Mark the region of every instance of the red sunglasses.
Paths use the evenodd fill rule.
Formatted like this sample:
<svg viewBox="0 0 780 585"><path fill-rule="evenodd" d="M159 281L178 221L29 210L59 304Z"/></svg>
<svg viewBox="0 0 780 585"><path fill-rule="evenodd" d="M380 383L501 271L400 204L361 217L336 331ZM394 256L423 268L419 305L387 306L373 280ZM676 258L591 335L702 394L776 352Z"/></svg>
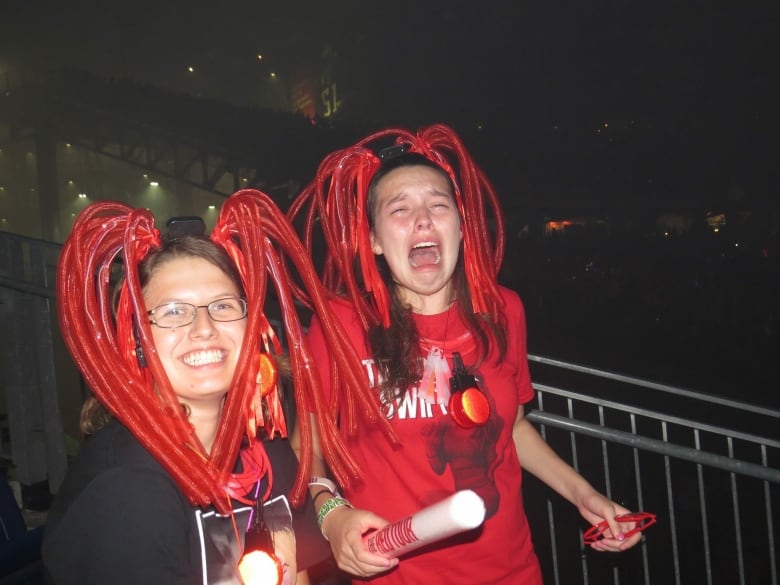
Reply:
<svg viewBox="0 0 780 585"><path fill-rule="evenodd" d="M636 522L636 526L623 534L627 538L643 531L652 525L656 522L656 515L648 512L638 512L615 516L615 520L620 523ZM590 527L583 535L583 541L585 545L590 545L604 538L604 534L609 528L606 519Z"/></svg>

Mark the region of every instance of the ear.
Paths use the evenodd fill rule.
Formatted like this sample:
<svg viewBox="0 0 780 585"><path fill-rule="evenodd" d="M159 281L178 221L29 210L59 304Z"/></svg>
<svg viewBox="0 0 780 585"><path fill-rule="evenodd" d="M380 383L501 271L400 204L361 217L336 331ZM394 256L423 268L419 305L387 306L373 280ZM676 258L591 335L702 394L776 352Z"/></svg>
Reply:
<svg viewBox="0 0 780 585"><path fill-rule="evenodd" d="M370 241L372 252L376 255L382 255L383 253L381 246L376 242L375 234L374 234L373 229L370 233Z"/></svg>

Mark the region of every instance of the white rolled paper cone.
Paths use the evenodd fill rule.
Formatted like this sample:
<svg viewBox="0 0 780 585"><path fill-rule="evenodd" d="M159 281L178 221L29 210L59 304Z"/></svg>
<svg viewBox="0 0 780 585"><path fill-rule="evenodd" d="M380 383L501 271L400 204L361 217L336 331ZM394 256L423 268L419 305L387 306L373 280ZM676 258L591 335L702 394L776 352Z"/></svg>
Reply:
<svg viewBox="0 0 780 585"><path fill-rule="evenodd" d="M391 557L397 557L423 546L464 531L478 527L485 519L485 505L481 497L471 490L461 490L450 496L405 518L392 523L366 537L365 543L369 551Z"/></svg>

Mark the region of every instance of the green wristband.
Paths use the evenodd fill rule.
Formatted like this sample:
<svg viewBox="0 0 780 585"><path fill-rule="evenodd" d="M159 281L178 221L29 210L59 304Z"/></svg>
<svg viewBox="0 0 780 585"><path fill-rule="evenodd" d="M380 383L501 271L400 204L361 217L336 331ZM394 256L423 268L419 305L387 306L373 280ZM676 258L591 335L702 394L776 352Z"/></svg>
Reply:
<svg viewBox="0 0 780 585"><path fill-rule="evenodd" d="M322 525L326 516L333 510L339 507L346 506L351 508L350 503L346 499L339 497L334 497L329 499L320 507L317 518L318 525L321 531L322 529Z"/></svg>

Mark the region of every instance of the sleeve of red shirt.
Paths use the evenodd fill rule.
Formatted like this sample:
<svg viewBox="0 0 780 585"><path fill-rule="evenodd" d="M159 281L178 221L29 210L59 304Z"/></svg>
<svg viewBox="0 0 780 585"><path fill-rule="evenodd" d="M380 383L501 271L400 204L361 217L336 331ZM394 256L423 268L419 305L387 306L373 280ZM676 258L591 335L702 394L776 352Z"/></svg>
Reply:
<svg viewBox="0 0 780 585"><path fill-rule="evenodd" d="M528 363L526 337L526 323L524 307L519 295L515 292L508 289L502 289L505 302L508 347L507 351L512 353L513 358L517 364L517 369L515 375L515 380L518 391L518 398L521 404L525 404L534 399L535 395L532 385Z"/></svg>

